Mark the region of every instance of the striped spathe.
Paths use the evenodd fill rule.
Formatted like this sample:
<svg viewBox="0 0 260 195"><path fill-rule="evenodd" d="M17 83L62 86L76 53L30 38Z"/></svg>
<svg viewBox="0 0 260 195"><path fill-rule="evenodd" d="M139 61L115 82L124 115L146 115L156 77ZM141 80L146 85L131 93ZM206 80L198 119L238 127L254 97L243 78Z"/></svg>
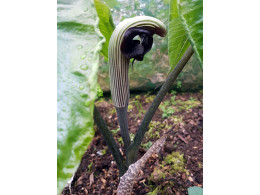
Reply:
<svg viewBox="0 0 260 195"><path fill-rule="evenodd" d="M108 53L109 59L109 64L110 84L112 99L115 107L121 108L122 107L126 107L128 104L130 94L129 89L128 71L129 67L129 63L130 59L125 58L122 54L120 50L120 46L122 42L124 34L129 28L136 27L141 27L151 31L156 34L162 37L166 35L166 27L162 22L155 18L147 16L137 16L137 17L126 19L122 22L118 24L116 28L112 34L109 43Z"/></svg>

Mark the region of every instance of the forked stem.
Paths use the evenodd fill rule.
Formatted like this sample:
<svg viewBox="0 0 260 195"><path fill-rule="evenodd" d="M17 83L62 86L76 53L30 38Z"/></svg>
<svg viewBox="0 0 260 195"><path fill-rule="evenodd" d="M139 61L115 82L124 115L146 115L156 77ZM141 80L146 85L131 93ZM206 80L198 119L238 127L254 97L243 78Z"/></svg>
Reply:
<svg viewBox="0 0 260 195"><path fill-rule="evenodd" d="M138 151L142 141L145 134L148 129L149 124L151 121L156 111L163 99L167 92L171 89L172 85L178 76L179 74L185 66L190 58L193 54L194 52L191 46L190 46L185 53L174 69L169 75L154 100L146 113L146 114L137 132L133 141L130 145L126 152L128 166L133 163L137 161L138 157Z"/></svg>
<svg viewBox="0 0 260 195"><path fill-rule="evenodd" d="M95 105L94 107L94 118L96 125L97 123L98 128L103 136L108 146L109 151L110 151L114 158L116 162L119 169L119 173L121 177L127 170L128 169L126 165L125 164L124 159L119 150L119 148L116 143L113 137L106 124L101 115Z"/></svg>

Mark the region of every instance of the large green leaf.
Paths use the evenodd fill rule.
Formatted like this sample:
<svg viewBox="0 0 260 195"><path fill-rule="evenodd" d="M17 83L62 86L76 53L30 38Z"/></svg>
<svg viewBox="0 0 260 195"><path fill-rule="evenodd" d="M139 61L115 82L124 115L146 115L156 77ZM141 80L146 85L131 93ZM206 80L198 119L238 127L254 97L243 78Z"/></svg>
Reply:
<svg viewBox="0 0 260 195"><path fill-rule="evenodd" d="M186 35L185 30L181 22L181 19L178 12L177 7L177 0L171 0L170 3L169 25L168 36L168 51L170 66L171 67L170 71L172 71L175 67L185 52L188 48L190 44Z"/></svg>
<svg viewBox="0 0 260 195"><path fill-rule="evenodd" d="M58 49L58 65L57 69L58 79L57 83L58 87L57 128L57 176L58 194L73 175L77 168L82 157L94 135L93 124L93 113L94 101L96 97L96 90L97 76L99 57L99 53L105 40L98 29L98 18L93 1L85 0L78 0L74 1L62 0L58 2L58 13L57 11L58 21L57 25L58 31L57 37ZM45 78L48 79L48 74Z"/></svg>
<svg viewBox="0 0 260 195"><path fill-rule="evenodd" d="M188 195L203 195L203 189L201 187L193 186L194 187L189 187L188 190Z"/></svg>
<svg viewBox="0 0 260 195"><path fill-rule="evenodd" d="M182 23L184 27L189 40L200 63L201 67L203 66L203 0L178 0L178 11L181 18Z"/></svg>
<svg viewBox="0 0 260 195"><path fill-rule="evenodd" d="M108 6L100 0L94 0L95 5L98 16L100 18L99 27L100 31L103 35L105 37L106 41L102 48L101 53L107 61L108 59L108 47L110 38L115 28L112 17L110 13L110 10Z"/></svg>

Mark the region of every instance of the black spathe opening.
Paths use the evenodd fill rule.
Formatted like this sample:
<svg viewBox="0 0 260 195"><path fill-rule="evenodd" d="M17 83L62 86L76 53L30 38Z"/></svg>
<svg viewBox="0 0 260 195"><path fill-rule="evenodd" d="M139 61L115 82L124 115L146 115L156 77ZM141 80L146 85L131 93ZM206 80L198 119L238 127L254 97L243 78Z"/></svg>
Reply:
<svg viewBox="0 0 260 195"><path fill-rule="evenodd" d="M120 48L123 56L127 58L128 59L134 58L134 60L143 61L143 58L145 54L151 50L153 42L153 33L143 28L139 27L131 27L133 28L129 28L124 34L122 42ZM140 38L140 40L135 40L133 39L137 36L141 37Z"/></svg>

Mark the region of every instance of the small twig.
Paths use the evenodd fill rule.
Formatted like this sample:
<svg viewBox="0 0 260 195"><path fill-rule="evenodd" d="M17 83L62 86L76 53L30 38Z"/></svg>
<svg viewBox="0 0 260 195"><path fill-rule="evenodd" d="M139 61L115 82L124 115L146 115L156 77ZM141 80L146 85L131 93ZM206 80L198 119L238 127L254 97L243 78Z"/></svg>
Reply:
<svg viewBox="0 0 260 195"><path fill-rule="evenodd" d="M181 139L181 140L187 144L188 143L186 139L179 134L176 135Z"/></svg>

